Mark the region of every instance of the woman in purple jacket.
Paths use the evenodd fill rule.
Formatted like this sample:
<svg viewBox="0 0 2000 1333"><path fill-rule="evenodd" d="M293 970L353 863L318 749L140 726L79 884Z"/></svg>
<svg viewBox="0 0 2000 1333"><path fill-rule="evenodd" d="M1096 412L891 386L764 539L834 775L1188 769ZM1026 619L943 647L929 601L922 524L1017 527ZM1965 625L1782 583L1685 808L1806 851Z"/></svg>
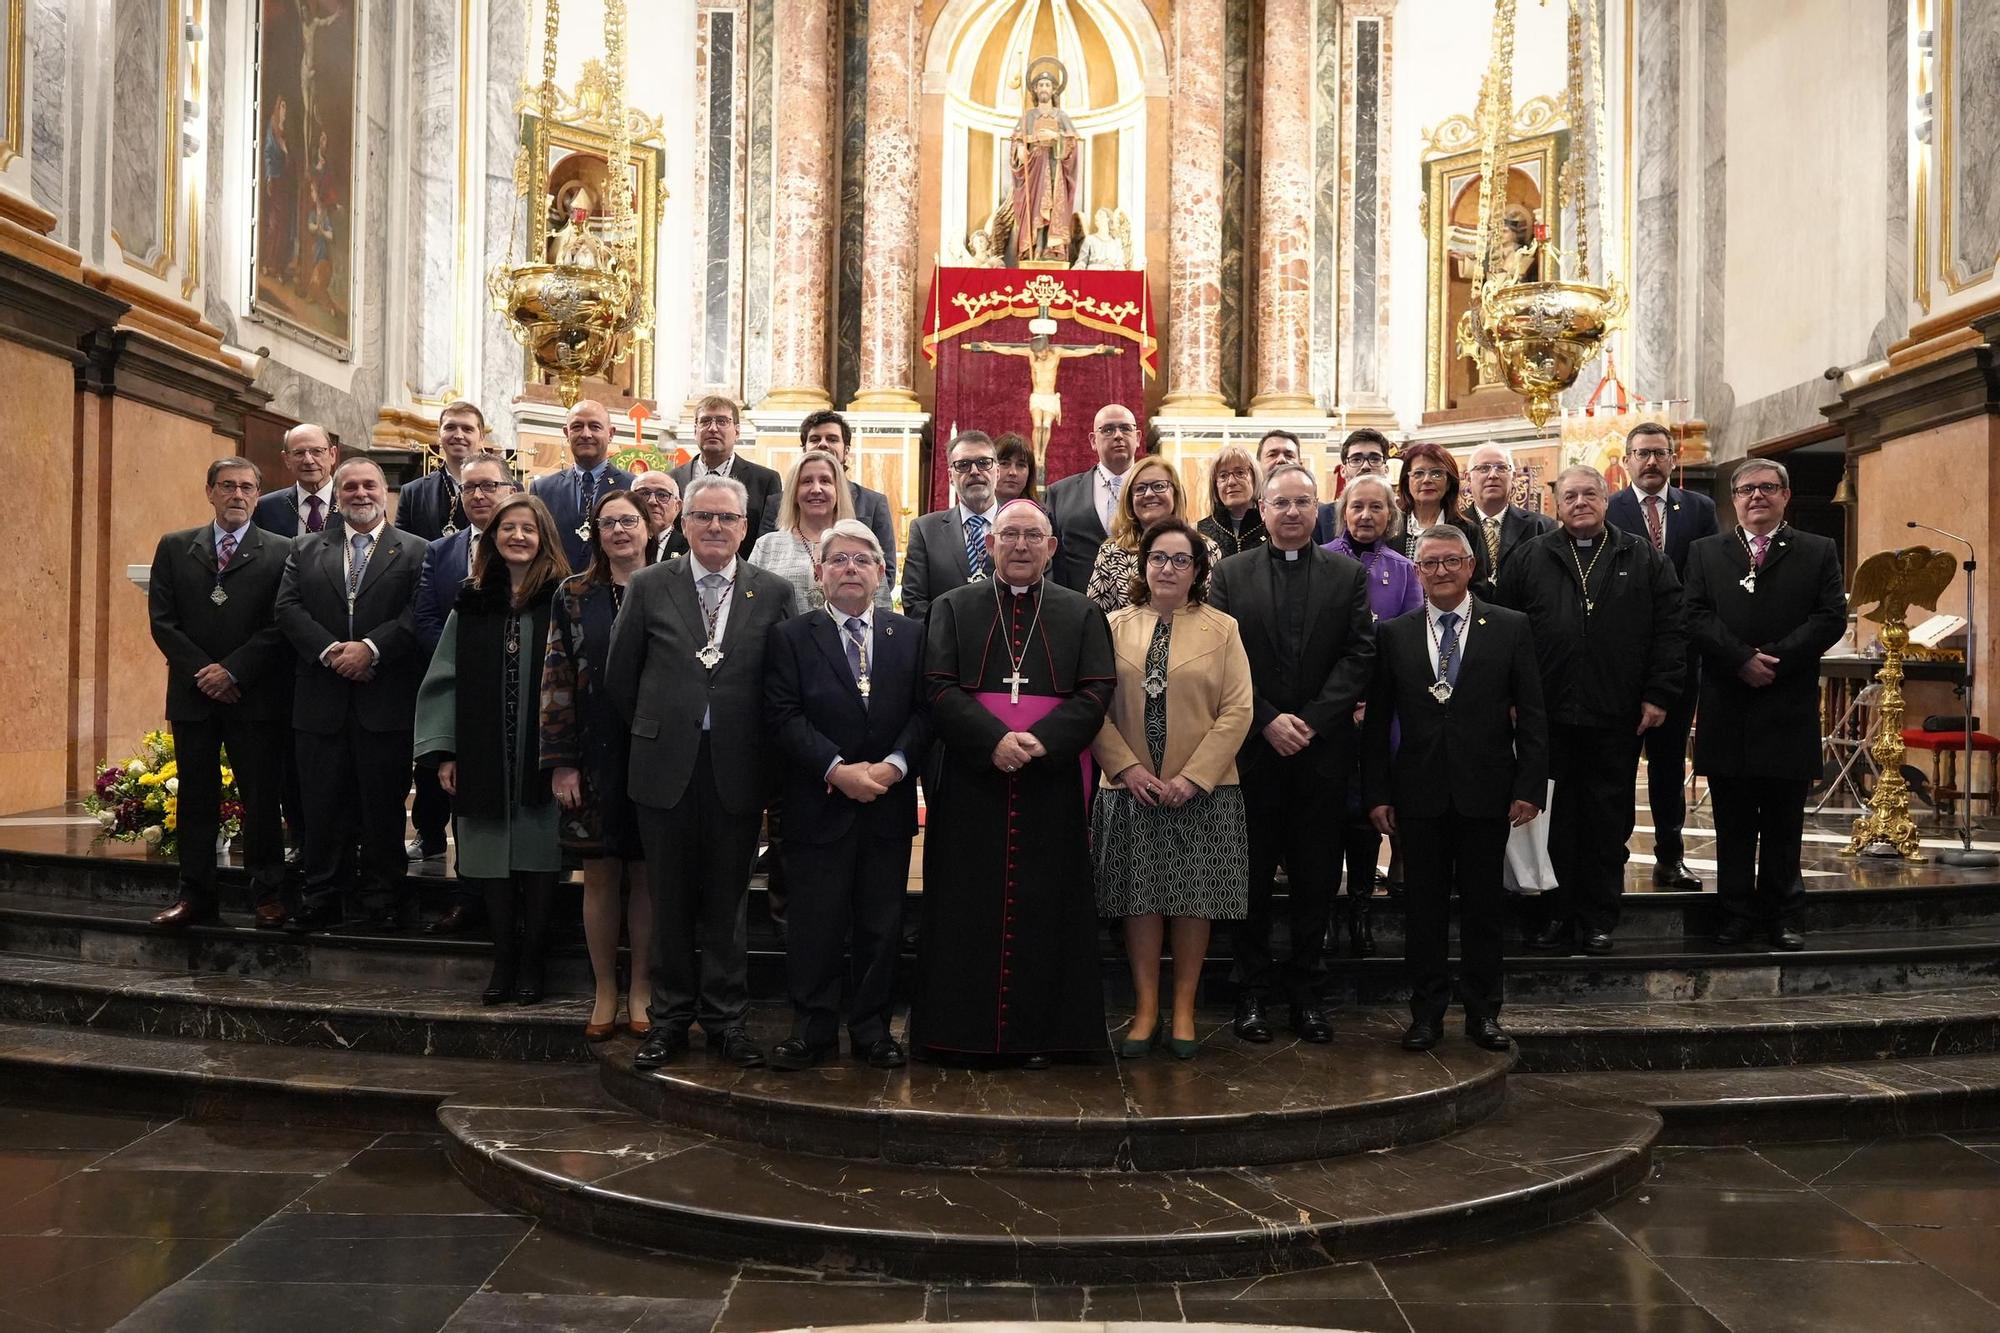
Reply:
<svg viewBox="0 0 2000 1333"><path fill-rule="evenodd" d="M1324 548L1354 559L1364 567L1370 609L1378 623L1421 608L1423 591L1414 564L1387 541L1396 512L1394 495L1384 477L1365 473L1348 482L1339 499L1342 533ZM1359 744L1355 745L1358 772L1349 779L1348 817L1342 840L1347 869L1347 900L1338 913L1344 920L1352 956L1365 957L1375 953L1370 909L1381 839L1359 804ZM1357 707L1355 723L1359 725L1360 711Z"/></svg>

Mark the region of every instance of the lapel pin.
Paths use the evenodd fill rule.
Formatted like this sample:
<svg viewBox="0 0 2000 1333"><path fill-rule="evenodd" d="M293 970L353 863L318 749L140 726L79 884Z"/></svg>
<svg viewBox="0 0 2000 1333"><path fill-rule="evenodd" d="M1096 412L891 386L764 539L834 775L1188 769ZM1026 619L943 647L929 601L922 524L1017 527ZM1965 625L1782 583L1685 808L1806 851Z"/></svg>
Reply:
<svg viewBox="0 0 2000 1333"><path fill-rule="evenodd" d="M1477 619L1476 623L1480 625L1484 625L1488 622L1485 617L1482 616Z"/></svg>
<svg viewBox="0 0 2000 1333"><path fill-rule="evenodd" d="M893 626L884 625L882 631L885 636L889 636L893 635Z"/></svg>
<svg viewBox="0 0 2000 1333"><path fill-rule="evenodd" d="M754 597L754 590L746 588L744 591L744 595L746 598L750 598Z"/></svg>

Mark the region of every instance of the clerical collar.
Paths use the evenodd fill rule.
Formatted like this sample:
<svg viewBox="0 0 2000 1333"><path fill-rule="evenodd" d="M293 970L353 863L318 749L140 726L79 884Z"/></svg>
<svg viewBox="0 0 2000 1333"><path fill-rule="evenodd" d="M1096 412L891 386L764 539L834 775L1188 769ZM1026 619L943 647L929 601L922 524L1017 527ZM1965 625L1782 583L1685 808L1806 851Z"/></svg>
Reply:
<svg viewBox="0 0 2000 1333"><path fill-rule="evenodd" d="M1566 533L1567 538L1576 546L1586 548L1594 545L1598 538L1597 536L1589 537L1581 537ZM1598 537L1603 535L1601 529Z"/></svg>
<svg viewBox="0 0 2000 1333"><path fill-rule="evenodd" d="M1037 585L1017 586L1007 582L1005 585L1010 592L1016 596L1025 596L1032 592Z"/></svg>
<svg viewBox="0 0 2000 1333"><path fill-rule="evenodd" d="M1302 558L1304 549L1286 550L1279 548L1274 544L1267 546L1274 559L1290 562L1296 562Z"/></svg>

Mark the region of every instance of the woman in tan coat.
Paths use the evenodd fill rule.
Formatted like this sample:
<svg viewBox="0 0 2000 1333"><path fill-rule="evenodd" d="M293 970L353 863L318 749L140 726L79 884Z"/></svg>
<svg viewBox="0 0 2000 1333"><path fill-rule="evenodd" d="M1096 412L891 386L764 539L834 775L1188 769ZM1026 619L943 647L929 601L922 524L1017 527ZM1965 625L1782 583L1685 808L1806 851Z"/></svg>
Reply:
<svg viewBox="0 0 2000 1333"><path fill-rule="evenodd" d="M1147 530L1140 542L1130 605L1109 615L1117 661L1118 689L1093 749L1104 783L1093 811L1092 843L1099 914L1124 918L1124 936L1137 998L1135 1016L1118 1049L1126 1059L1140 1056L1163 1039L1176 1058L1191 1059L1199 1049L1194 1007L1212 920L1241 918L1247 910L1246 815L1234 759L1251 725L1253 702L1249 665L1234 619L1204 604L1211 566L1209 544L1184 519L1167 518ZM1169 918L1174 971L1171 1019L1162 1033L1158 972Z"/></svg>

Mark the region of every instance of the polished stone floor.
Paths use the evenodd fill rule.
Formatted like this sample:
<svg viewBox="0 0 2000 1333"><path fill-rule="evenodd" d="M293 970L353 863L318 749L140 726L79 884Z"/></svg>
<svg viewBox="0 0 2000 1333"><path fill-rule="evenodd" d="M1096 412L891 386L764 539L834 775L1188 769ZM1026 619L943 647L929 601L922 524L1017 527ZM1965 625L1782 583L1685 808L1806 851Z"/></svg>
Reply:
<svg viewBox="0 0 2000 1333"><path fill-rule="evenodd" d="M699 1333L927 1322L1132 1321L1350 1330L1692 1333L1697 1330L1940 1333L2000 1329L2000 1133L1759 1148L1661 1149L1652 1180L1608 1209L1554 1230L1475 1248L1252 1280L1142 1287L960 1287L821 1281L814 1273L690 1261L571 1238L493 1208L457 1179L437 1135L264 1127L0 1105L0 1327L22 1333L52 1330L199 1331L263 1328L292 1333L565 1329L583 1333Z"/></svg>

